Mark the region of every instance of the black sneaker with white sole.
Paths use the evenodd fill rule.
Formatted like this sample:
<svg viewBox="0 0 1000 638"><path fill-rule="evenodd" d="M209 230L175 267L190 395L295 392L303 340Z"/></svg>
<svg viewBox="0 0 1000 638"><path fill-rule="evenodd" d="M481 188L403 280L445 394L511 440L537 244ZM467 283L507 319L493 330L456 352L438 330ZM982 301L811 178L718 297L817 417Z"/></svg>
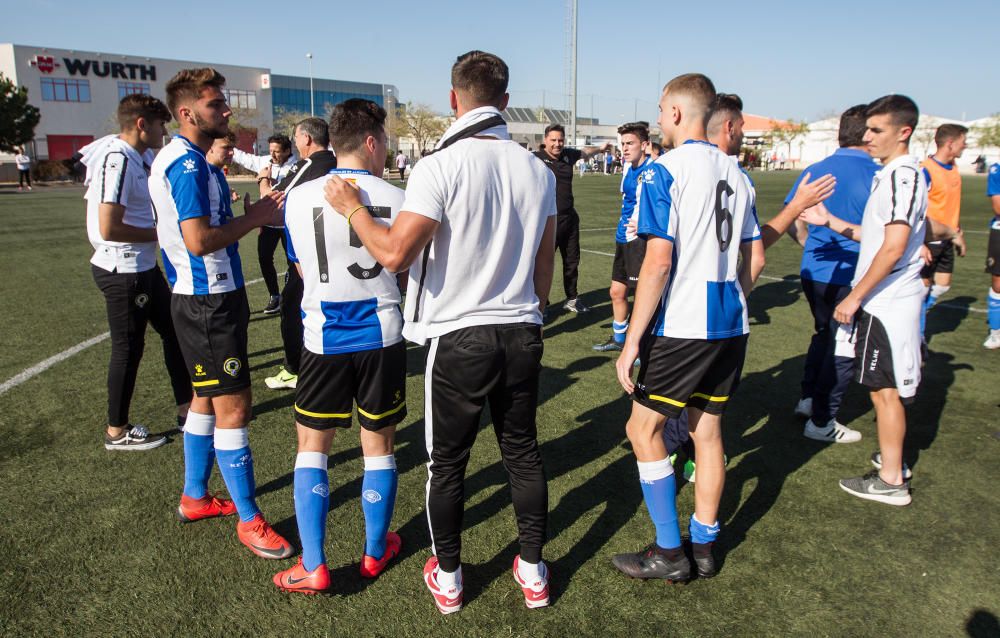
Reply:
<svg viewBox="0 0 1000 638"><path fill-rule="evenodd" d="M874 470L862 476L840 480L839 485L845 491L860 498L897 506L904 506L910 504L911 496L908 482L898 485L891 485L885 482L880 478L878 470Z"/></svg>
<svg viewBox="0 0 1000 638"><path fill-rule="evenodd" d="M105 450L111 450L134 451L143 451L153 449L164 445L167 441L165 436L151 434L145 426L139 425L130 425L118 437L114 438L105 433Z"/></svg>
<svg viewBox="0 0 1000 638"><path fill-rule="evenodd" d="M571 299L567 299L563 305L563 309L575 313L586 313L590 310L577 296Z"/></svg>
<svg viewBox="0 0 1000 638"><path fill-rule="evenodd" d="M263 311L264 314L271 315L279 313L281 309L281 295L272 295Z"/></svg>
<svg viewBox="0 0 1000 638"><path fill-rule="evenodd" d="M662 579L674 583L682 583L689 580L691 568L690 563L680 548L673 550L665 550L652 543L643 550L637 553L628 553L618 554L612 557L613 564L621 572L633 578L642 579Z"/></svg>
<svg viewBox="0 0 1000 638"><path fill-rule="evenodd" d="M876 469L881 470L882 466L880 451L875 451L870 458L872 464ZM911 479L913 475L911 470L904 461L902 468L903 479L907 481Z"/></svg>
<svg viewBox="0 0 1000 638"><path fill-rule="evenodd" d="M592 350L600 352L619 352L623 350L623 343L620 343L615 340L614 336L610 336L606 342L592 346Z"/></svg>

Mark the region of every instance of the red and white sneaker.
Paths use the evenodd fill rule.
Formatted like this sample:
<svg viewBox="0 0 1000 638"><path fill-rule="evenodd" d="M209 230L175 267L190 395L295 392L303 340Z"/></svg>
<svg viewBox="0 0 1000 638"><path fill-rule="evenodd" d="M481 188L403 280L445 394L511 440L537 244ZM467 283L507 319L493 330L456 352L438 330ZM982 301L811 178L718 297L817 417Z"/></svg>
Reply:
<svg viewBox="0 0 1000 638"><path fill-rule="evenodd" d="M363 555L360 567L361 576L365 578L375 578L381 573L392 559L399 555L402 543L400 537L396 532L388 531L386 537L385 551L380 559L376 559L366 554Z"/></svg>
<svg viewBox="0 0 1000 638"><path fill-rule="evenodd" d="M310 572L305 570L300 557L296 565L275 575L272 580L279 589L286 592L293 592L314 595L328 590L330 586L330 576L326 564L321 564Z"/></svg>
<svg viewBox="0 0 1000 638"><path fill-rule="evenodd" d="M439 571L438 557L432 555L426 563L423 571L425 583L433 596L438 610L443 614L450 614L461 610L462 606L462 587L460 583L445 590L440 587L437 580Z"/></svg>
<svg viewBox="0 0 1000 638"><path fill-rule="evenodd" d="M525 598L525 604L530 609L548 606L550 602L548 582L549 571L544 562L540 563L539 568L540 577L532 582L528 582L522 579L519 573L520 555L515 557L513 565L513 575L516 582L521 588Z"/></svg>

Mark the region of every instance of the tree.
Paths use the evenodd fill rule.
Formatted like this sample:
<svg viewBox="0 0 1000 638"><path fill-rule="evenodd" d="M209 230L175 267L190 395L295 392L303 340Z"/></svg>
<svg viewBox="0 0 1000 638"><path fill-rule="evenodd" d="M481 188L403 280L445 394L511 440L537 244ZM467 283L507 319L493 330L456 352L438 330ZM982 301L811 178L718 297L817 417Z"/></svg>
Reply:
<svg viewBox="0 0 1000 638"><path fill-rule="evenodd" d="M308 113L290 110L280 107L275 111L274 122L274 133L286 135L291 139L294 135L294 130L297 123L306 118L310 117Z"/></svg>
<svg viewBox="0 0 1000 638"><path fill-rule="evenodd" d="M390 134L397 138L410 137L415 141L415 147L421 151L429 148L447 129L447 119L433 112L428 105L407 103L404 107L399 109L392 121L390 129Z"/></svg>
<svg viewBox="0 0 1000 638"><path fill-rule="evenodd" d="M36 107L28 103L28 93L26 87L18 87L0 72L0 151L14 152L34 138L34 130L40 119L40 112Z"/></svg>
<svg viewBox="0 0 1000 638"><path fill-rule="evenodd" d="M787 145L789 159L792 154L792 142L809 132L809 126L807 122L791 120L783 121L772 120L769 120L770 131L769 134L773 147L776 149L783 145Z"/></svg>
<svg viewBox="0 0 1000 638"><path fill-rule="evenodd" d="M997 113L987 120L985 124L974 127L972 132L976 137L979 146L983 148L1000 148L1000 113Z"/></svg>

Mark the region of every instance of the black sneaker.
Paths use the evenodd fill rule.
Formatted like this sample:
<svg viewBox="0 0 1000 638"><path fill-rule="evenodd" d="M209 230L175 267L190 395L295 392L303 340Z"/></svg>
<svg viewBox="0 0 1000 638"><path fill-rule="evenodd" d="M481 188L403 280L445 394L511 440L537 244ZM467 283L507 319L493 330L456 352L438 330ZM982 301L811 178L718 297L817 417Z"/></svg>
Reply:
<svg viewBox="0 0 1000 638"><path fill-rule="evenodd" d="M600 352L622 351L624 345L615 341L614 336L610 336L606 342L592 346L592 350Z"/></svg>
<svg viewBox="0 0 1000 638"><path fill-rule="evenodd" d="M152 435L145 426L139 425L131 425L116 438L112 438L105 431L105 450L140 451L153 449L164 445L167 441L166 437L162 435Z"/></svg>
<svg viewBox="0 0 1000 638"><path fill-rule="evenodd" d="M712 578L718 573L714 559L711 552L712 547L712 543L698 544L700 543L692 543L692 556L694 560L699 578Z"/></svg>
<svg viewBox="0 0 1000 638"><path fill-rule="evenodd" d="M612 557L612 562L618 570L633 578L644 579L662 579L674 583L687 582L690 578L690 563L686 557L680 549L669 552L652 543L640 552L618 554ZM671 558L669 554L680 555L676 558Z"/></svg>
<svg viewBox="0 0 1000 638"><path fill-rule="evenodd" d="M276 314L280 311L281 299L281 295L272 295L263 311L264 314L271 315Z"/></svg>
<svg viewBox="0 0 1000 638"><path fill-rule="evenodd" d="M584 313L589 312L590 309L581 301L576 297L567 300L563 305L563 309L575 313Z"/></svg>

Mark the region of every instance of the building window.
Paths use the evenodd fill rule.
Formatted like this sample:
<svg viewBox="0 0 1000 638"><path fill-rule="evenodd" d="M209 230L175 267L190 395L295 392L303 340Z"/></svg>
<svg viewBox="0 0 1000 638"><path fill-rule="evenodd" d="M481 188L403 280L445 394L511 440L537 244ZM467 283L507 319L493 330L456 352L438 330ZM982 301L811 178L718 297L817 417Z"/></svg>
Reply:
<svg viewBox="0 0 1000 638"><path fill-rule="evenodd" d="M150 86L148 83L128 82L118 81L118 92L119 100L129 95L138 94L150 95Z"/></svg>
<svg viewBox="0 0 1000 638"><path fill-rule="evenodd" d="M89 80L84 80L52 78L41 78L41 92L43 101L70 102L91 102Z"/></svg>
<svg viewBox="0 0 1000 638"><path fill-rule="evenodd" d="M230 107L252 110L257 110L256 92L252 91L234 89L223 89L225 96Z"/></svg>

